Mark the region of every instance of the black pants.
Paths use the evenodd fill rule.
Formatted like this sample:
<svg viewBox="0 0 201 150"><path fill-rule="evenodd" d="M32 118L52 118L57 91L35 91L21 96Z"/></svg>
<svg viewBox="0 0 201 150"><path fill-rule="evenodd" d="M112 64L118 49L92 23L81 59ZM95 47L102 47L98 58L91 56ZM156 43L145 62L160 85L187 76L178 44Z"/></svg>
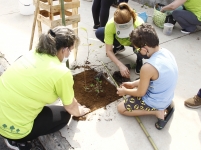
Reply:
<svg viewBox="0 0 201 150"><path fill-rule="evenodd" d="M13 141L19 142L23 142L30 141L38 137L39 136L49 134L57 131L64 127L68 122L71 116L65 109L63 106L59 106L53 105L55 106L45 106L34 121L34 124L31 133L25 137L21 139L15 140Z"/></svg>
<svg viewBox="0 0 201 150"><path fill-rule="evenodd" d="M99 25L100 23L100 27L104 27L106 24L108 20L109 16L110 7L112 4L114 0L95 0L93 1L92 10L92 14L94 22L94 25Z"/></svg>
<svg viewBox="0 0 201 150"><path fill-rule="evenodd" d="M128 0L119 0L119 3L125 2L128 3Z"/></svg>

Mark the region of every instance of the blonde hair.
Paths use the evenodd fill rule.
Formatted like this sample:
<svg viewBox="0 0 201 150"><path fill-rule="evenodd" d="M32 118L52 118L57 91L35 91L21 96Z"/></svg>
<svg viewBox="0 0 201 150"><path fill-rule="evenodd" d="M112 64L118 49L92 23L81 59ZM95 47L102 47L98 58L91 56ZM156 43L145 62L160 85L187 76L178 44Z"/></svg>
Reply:
<svg viewBox="0 0 201 150"><path fill-rule="evenodd" d="M118 7L114 13L114 21L119 24L123 24L127 23L131 20L131 16L133 18L133 22L135 22L136 18L136 14L132 8L126 3L120 3L118 6Z"/></svg>

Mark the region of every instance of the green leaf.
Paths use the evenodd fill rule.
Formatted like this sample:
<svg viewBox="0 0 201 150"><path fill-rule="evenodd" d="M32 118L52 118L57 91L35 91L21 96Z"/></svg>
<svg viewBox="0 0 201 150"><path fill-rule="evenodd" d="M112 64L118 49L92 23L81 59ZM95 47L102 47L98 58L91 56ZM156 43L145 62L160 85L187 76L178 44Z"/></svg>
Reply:
<svg viewBox="0 0 201 150"><path fill-rule="evenodd" d="M87 29L83 27L79 27L86 32L87 32Z"/></svg>

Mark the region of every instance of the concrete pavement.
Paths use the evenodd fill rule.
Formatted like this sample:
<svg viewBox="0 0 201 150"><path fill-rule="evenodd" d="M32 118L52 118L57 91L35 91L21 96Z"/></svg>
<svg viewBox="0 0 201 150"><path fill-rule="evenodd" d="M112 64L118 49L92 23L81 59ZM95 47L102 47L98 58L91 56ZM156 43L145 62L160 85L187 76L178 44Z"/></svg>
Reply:
<svg viewBox="0 0 201 150"><path fill-rule="evenodd" d="M180 31L180 27L177 23L171 36L167 36L162 33L162 29L155 27L160 40L160 46L166 48L172 52L176 59L179 70L179 77L174 99L175 107L174 115L166 126L161 132L154 128L154 123L156 122L156 118L152 116L139 117L157 146L161 150L179 150L177 149L187 150L191 149L196 150L201 150L201 109L189 109L184 106L184 100L195 95L201 86L201 82L200 78L201 72L201 62L200 58L201 54L201 33L200 29L195 33L188 35L182 34ZM100 109L88 115L89 121L83 122L77 122L71 121L66 128L62 129L61 133L75 149L90 150L113 149L118 150L123 149L128 150L148 150L153 148L136 121L133 117L126 117L118 114L115 107L120 100L119 100L107 106L108 110ZM19 56L28 51L33 19L33 15L25 16L19 14L18 1L6 0L0 0L1 9L0 10L0 51L11 65ZM79 23L79 27L83 27L87 29L88 35L91 44L90 49L91 51L89 59L90 63L98 64L97 59L101 60L108 64L108 66L114 70L118 68L105 55L105 47L99 47L103 45L100 41L96 40L93 29L93 21L91 11L92 2L89 2L81 0L81 6L79 9L79 13L81 16L81 22ZM83 30L79 29L79 36L81 39L81 43L78 50L77 63L83 63L86 57L87 46L86 45L86 34ZM131 48L126 47L127 50L117 56L123 62L133 64L135 61L136 57ZM138 12L146 11L148 15L153 16L153 8L144 7L140 4L130 0L128 4ZM38 34L36 29L33 48L36 46ZM103 120L108 119L108 113L114 121L108 122ZM111 7L110 13L110 17L114 14L115 8ZM147 22L154 25L151 17L149 17ZM132 79L136 79L138 76L131 72ZM74 63L72 55L69 60L71 65ZM48 28L44 25L44 31L47 31ZM101 123L97 120L101 118Z"/></svg>

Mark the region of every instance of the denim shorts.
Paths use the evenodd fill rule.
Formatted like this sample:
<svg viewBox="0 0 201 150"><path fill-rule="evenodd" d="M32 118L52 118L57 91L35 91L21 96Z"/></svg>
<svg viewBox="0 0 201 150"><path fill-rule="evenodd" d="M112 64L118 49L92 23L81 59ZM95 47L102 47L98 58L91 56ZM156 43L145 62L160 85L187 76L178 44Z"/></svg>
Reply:
<svg viewBox="0 0 201 150"><path fill-rule="evenodd" d="M143 101L141 97L134 97L130 96L132 97L127 98L124 103L124 105L127 111L132 112L134 110L142 110L150 111L154 111L158 110L149 106Z"/></svg>

